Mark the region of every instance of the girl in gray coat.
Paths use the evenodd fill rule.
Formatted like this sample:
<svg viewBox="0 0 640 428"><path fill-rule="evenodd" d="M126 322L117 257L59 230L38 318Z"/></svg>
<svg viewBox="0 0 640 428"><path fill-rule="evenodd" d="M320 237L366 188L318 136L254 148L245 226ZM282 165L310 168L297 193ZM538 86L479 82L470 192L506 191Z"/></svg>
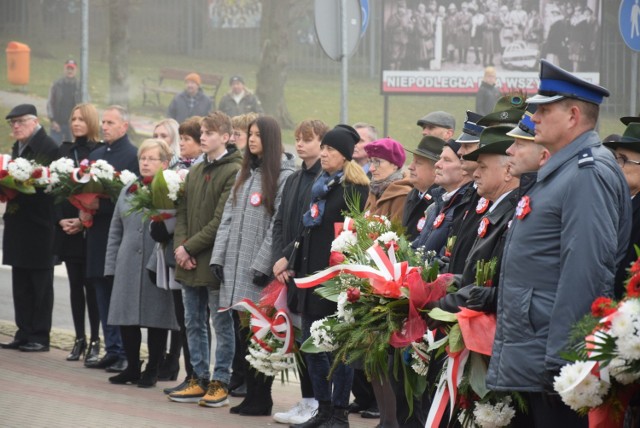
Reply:
<svg viewBox="0 0 640 428"><path fill-rule="evenodd" d="M226 203L222 219L216 238L211 261L212 268L222 283L220 291L220 307L230 306L246 298L258 303L262 288L269 282L273 260L271 245L272 241L271 233L276 211L280 203L282 189L287 178L294 170L295 166L292 155L284 153L279 125L273 117L263 116L249 124L248 145L246 146L242 166L231 194ZM272 406L271 393L272 377L268 377L252 369L244 360L247 386L247 396L241 404L230 409L231 412L243 415L270 415ZM246 355L247 345L246 339L251 331L247 328L241 329L242 347L237 346L236 351Z"/></svg>
<svg viewBox="0 0 640 428"><path fill-rule="evenodd" d="M140 212L129 213L134 186L139 186L140 182L135 182L123 189L116 204L110 227L105 264L104 275L114 277L108 320L108 324L120 326L120 331L127 359L127 369L119 374L108 379L113 384L137 383L138 387L150 387L156 384L159 364L167 338L168 329L175 330L179 329L175 316L171 292L156 287L151 281L145 267L154 249L155 243L149 233L149 221L144 221ZM165 141L157 139L147 139L141 145L138 151L138 156L141 178L152 177L161 169L166 169L172 156L171 150ZM148 329L149 360L145 371L141 374L140 351L142 326Z"/></svg>

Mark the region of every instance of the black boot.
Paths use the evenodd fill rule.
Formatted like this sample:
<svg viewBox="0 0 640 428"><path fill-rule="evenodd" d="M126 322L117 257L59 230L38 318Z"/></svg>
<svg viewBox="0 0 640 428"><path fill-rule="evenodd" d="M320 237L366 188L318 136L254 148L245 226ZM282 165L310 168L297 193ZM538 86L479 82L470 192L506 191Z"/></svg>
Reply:
<svg viewBox="0 0 640 428"><path fill-rule="evenodd" d="M240 414L244 408L249 406L253 404L255 392L255 381L256 383L255 375L257 372L251 368L245 372L246 376L243 381L246 383L246 392L244 400L238 405L230 408L230 413L235 414ZM260 399L260 397L257 398Z"/></svg>
<svg viewBox="0 0 640 428"><path fill-rule="evenodd" d="M158 380L163 381L172 381L176 380L180 369L179 362L179 355L174 355L167 353L164 358L159 368L157 376Z"/></svg>
<svg viewBox="0 0 640 428"><path fill-rule="evenodd" d="M262 373L258 373L252 369L248 371L246 378L247 386L247 397L251 399L244 405L240 409L239 414L245 416L270 416L271 414L273 402L271 394L271 390L274 377L265 375ZM253 378L250 380L247 378Z"/></svg>
<svg viewBox="0 0 640 428"><path fill-rule="evenodd" d="M76 338L73 348L70 353L66 358L67 361L77 361L84 356L86 351L87 346L86 337Z"/></svg>
<svg viewBox="0 0 640 428"><path fill-rule="evenodd" d="M332 405L330 401L319 401L319 406L316 413L312 418L307 421L303 423L299 424L290 425L290 428L317 428L331 420L333 411Z"/></svg>
<svg viewBox="0 0 640 428"><path fill-rule="evenodd" d="M147 366L146 370L142 372L138 381L137 386L141 388L149 388L155 386L158 380L158 370L151 368Z"/></svg>
<svg viewBox="0 0 640 428"><path fill-rule="evenodd" d="M349 424L348 419L349 412L348 408L337 408L337 407L333 409L333 413L329 421L322 424L319 428L349 428Z"/></svg>
<svg viewBox="0 0 640 428"><path fill-rule="evenodd" d="M123 371L115 376L109 377L109 382L113 384L118 384L137 383L140 378L141 374L141 367L143 362L141 361L137 364L128 364L127 368Z"/></svg>
<svg viewBox="0 0 640 428"><path fill-rule="evenodd" d="M100 346L100 340L99 338L94 341L91 341L85 356L85 365L92 362L96 362L99 360Z"/></svg>

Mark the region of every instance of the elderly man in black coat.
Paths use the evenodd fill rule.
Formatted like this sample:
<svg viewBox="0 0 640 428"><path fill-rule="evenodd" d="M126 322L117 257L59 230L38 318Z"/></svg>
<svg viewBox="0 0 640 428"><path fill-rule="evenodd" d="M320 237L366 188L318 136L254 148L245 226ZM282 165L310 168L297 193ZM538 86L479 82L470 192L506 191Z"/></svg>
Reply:
<svg viewBox="0 0 640 428"><path fill-rule="evenodd" d="M100 359L87 359L84 365L90 368L103 368L110 372L117 372L125 370L127 365L118 327L107 324L110 300L113 283L113 277L104 277L104 267L109 230L115 204L108 199L99 198L91 208L97 210L93 216L84 212L80 212L80 218L84 221L93 220L93 225L87 231L87 279L94 284L105 341L106 354ZM138 175L139 171L136 147L130 142L126 133L129 125L129 115L123 107L115 105L107 108L102 114L101 127L105 144L90 153L89 160L105 160L118 171L126 169Z"/></svg>
<svg viewBox="0 0 640 428"><path fill-rule="evenodd" d="M54 215L52 198L39 188L33 196L20 193L8 202L4 216L3 257L3 264L12 266L12 284L16 325L18 329L12 342L0 345L5 349L19 349L25 352L38 352L49 351L49 337L52 320L53 298L53 275L54 259L53 255ZM35 106L28 104L22 104L13 108L6 117L11 129L11 134L16 140L12 148L12 159L20 157L48 165L57 155L57 146L39 123Z"/></svg>

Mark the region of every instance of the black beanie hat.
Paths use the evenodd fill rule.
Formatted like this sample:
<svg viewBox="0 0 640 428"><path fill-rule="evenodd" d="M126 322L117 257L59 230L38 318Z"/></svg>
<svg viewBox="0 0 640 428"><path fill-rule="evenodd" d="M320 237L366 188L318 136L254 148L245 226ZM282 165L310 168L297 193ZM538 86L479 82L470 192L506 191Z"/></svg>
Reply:
<svg viewBox="0 0 640 428"><path fill-rule="evenodd" d="M360 142L360 136L354 128L346 124L338 124L331 130L326 133L322 140L321 144L329 146L337 150L348 160L352 160L352 157L356 143Z"/></svg>
<svg viewBox="0 0 640 428"><path fill-rule="evenodd" d="M456 141L452 139L450 139L444 144L449 147L457 154L458 151L461 145L461 144Z"/></svg>

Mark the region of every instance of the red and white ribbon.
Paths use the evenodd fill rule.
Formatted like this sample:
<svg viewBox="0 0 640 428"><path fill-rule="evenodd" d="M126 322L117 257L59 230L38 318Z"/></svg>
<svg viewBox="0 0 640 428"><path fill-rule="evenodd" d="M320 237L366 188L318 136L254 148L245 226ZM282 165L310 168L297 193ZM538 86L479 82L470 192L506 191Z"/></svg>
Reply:
<svg viewBox="0 0 640 428"><path fill-rule="evenodd" d="M222 308L218 310L221 312L231 309L247 310L251 315L250 327L253 333L251 339L268 352L273 352L273 349L266 344L263 340L270 331L276 339L283 342L283 346L274 353L283 354L292 352L295 338L293 328L293 324L286 310L282 309L278 310L272 319L267 316L256 304L246 298L228 308Z"/></svg>
<svg viewBox="0 0 640 428"><path fill-rule="evenodd" d="M330 267L307 277L294 279L298 288L311 288L337 276L344 273L353 275L359 278L382 281L400 281L406 274L417 268L413 267L409 267L407 262L396 263L395 253L392 245L389 251L389 255L387 255L377 242L367 249L367 252L374 262L376 267L358 264L342 264Z"/></svg>
<svg viewBox="0 0 640 428"><path fill-rule="evenodd" d="M448 403L450 407L449 421L453 416L454 408L457 396L457 391L463 375L465 366L469 356L469 350L466 348L459 352L454 354L449 353L446 371L441 377L425 426L427 428L436 428L438 427L446 409Z"/></svg>

